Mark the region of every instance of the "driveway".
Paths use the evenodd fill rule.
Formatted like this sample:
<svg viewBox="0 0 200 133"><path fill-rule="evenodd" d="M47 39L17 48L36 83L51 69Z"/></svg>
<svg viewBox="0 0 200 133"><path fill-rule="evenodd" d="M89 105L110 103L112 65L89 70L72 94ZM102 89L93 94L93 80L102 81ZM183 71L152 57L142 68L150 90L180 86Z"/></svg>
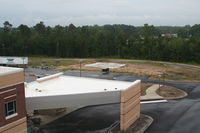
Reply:
<svg viewBox="0 0 200 133"><path fill-rule="evenodd" d="M190 86L186 83L185 82L185 86L180 84L181 85L175 85L181 89L186 90L188 89L189 96L186 98L179 100L171 100L170 99L168 103L166 103L148 104L142 105L142 113L152 116L154 118L154 122L151 126L146 132L147 133L199 133L200 131L199 121L200 115L200 84L196 83L195 83ZM194 84L196 84L196 85L193 89Z"/></svg>

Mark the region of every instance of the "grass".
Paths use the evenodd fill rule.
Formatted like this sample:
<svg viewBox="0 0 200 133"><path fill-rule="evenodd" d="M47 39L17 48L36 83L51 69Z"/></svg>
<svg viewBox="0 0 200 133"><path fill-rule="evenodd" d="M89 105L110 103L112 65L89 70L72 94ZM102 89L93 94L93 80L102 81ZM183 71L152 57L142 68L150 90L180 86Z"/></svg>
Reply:
<svg viewBox="0 0 200 133"><path fill-rule="evenodd" d="M39 56L30 56L32 57L28 57L30 61L35 60L41 60L54 59L61 59L59 58L53 57Z"/></svg>
<svg viewBox="0 0 200 133"><path fill-rule="evenodd" d="M57 61L53 62L55 61L49 62L45 62L47 61L40 63L42 62L30 62L29 65L32 66L47 66L51 67L62 66L67 66L77 64L77 62L71 62Z"/></svg>
<svg viewBox="0 0 200 133"><path fill-rule="evenodd" d="M132 64L145 64L153 66L162 67L167 68L172 67L170 65L162 63L156 62L145 61L143 62L131 63Z"/></svg>

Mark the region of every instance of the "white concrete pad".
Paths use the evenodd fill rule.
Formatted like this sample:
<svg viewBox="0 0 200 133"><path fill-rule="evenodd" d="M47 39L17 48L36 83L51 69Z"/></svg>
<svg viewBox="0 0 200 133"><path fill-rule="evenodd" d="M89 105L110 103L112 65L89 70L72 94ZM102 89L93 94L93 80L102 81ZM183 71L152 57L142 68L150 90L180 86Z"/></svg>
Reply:
<svg viewBox="0 0 200 133"><path fill-rule="evenodd" d="M124 67L126 64L110 63L97 62L97 63L90 64L86 64L85 67L90 67L103 68L101 69L108 68L112 69Z"/></svg>

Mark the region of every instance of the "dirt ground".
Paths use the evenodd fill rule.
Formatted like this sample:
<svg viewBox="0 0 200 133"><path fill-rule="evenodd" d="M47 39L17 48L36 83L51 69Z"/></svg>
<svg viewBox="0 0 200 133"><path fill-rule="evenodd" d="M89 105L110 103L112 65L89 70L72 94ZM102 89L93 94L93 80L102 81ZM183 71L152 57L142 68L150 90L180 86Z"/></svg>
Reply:
<svg viewBox="0 0 200 133"><path fill-rule="evenodd" d="M157 90L156 93L161 96L165 98L163 99L177 99L182 98L188 95L187 94L187 93L177 88L170 86L169 86L163 85L165 86L161 86L160 89ZM142 96L146 95L146 91L149 87L153 85L153 83L142 83L141 86L141 96Z"/></svg>
<svg viewBox="0 0 200 133"><path fill-rule="evenodd" d="M184 68L176 67L164 64L154 63L126 63L126 66L121 68L114 69L110 69L111 72L126 73L132 74L149 76L150 79L157 80L164 80L183 81L200 81L200 70L195 70ZM61 70L59 71L74 70L80 70L80 65L79 63L77 64L70 65L62 66L64 65L56 66L56 69ZM94 61L92 62L85 62L81 64L81 68L82 70L91 71L101 71L101 68L87 67L85 67L85 63L86 64L94 63Z"/></svg>
<svg viewBox="0 0 200 133"><path fill-rule="evenodd" d="M164 86L159 87L161 88L157 90L156 93L161 96L165 98L163 99L177 99L182 98L188 95L187 94L187 93L177 88L170 86L162 85ZM145 96L146 94L146 90L154 84L152 83L142 83L141 86L141 96Z"/></svg>
<svg viewBox="0 0 200 133"><path fill-rule="evenodd" d="M160 89L159 91L159 89L156 91L157 93L158 94L166 99L177 99L182 98L188 95L187 94L187 93L181 90L171 86L162 86Z"/></svg>

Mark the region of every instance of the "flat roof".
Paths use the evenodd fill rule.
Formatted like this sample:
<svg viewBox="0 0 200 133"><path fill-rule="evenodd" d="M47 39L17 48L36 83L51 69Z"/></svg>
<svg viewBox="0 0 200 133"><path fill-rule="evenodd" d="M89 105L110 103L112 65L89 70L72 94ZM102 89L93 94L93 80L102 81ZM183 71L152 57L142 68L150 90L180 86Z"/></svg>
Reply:
<svg viewBox="0 0 200 133"><path fill-rule="evenodd" d="M24 70L21 68L12 67L8 67L0 66L0 76L6 75L19 72L20 72Z"/></svg>
<svg viewBox="0 0 200 133"><path fill-rule="evenodd" d="M46 96L65 95L76 94L93 93L104 92L117 91L124 90L131 86L133 83L134 82L116 81L112 80L98 79L81 77L65 76L61 74L63 73L58 73L60 74L57 74L38 79L38 80L26 84L26 86L25 93L26 97L41 97Z"/></svg>

